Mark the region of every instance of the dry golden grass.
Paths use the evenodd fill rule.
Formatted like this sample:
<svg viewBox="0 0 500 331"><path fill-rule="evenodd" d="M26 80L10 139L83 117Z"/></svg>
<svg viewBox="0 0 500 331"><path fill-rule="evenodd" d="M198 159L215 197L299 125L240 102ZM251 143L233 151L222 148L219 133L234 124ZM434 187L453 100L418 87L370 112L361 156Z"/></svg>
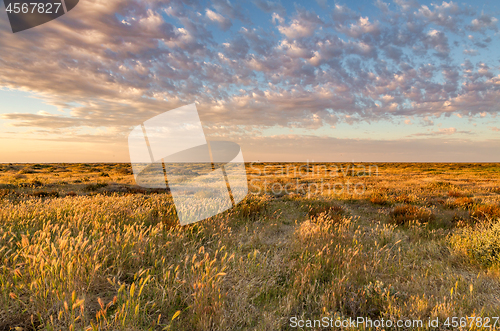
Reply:
<svg viewBox="0 0 500 331"><path fill-rule="evenodd" d="M390 213L392 220L395 224L400 225L407 224L413 221L423 223L427 223L435 219L435 215L429 210L425 208L419 207L412 205L404 205L402 206L398 206L393 209Z"/></svg>
<svg viewBox="0 0 500 331"><path fill-rule="evenodd" d="M482 205L478 206L473 210L471 212L471 217L489 221L494 220L500 218L500 206L498 205L493 205L490 204L486 205Z"/></svg>
<svg viewBox="0 0 500 331"><path fill-rule="evenodd" d="M198 223L182 227L177 224L175 208L168 191L145 189L135 186L130 166L122 164L1 164L0 172L0 330L19 328L28 330L290 330L290 317L308 319L358 317L412 319L444 318L454 316L500 316L500 197L500 164L376 164L367 174L368 164L324 164L320 167L310 164L255 164L247 166L252 194L231 210Z"/></svg>

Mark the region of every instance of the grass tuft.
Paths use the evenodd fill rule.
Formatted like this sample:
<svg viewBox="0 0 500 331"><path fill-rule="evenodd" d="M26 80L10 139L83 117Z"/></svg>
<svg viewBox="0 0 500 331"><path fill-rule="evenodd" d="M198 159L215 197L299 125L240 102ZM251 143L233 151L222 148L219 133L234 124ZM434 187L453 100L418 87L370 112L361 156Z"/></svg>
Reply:
<svg viewBox="0 0 500 331"><path fill-rule="evenodd" d="M474 226L470 226L463 229L459 233L453 234L450 238L450 242L454 248L468 256L473 261L484 267L492 267L490 266L500 267L500 219L490 224L478 224Z"/></svg>
<svg viewBox="0 0 500 331"><path fill-rule="evenodd" d="M390 214L392 222L398 225L408 224L413 221L417 221L421 223L426 223L435 219L435 215L429 210L422 207L418 207L413 205L405 205L401 206L394 207Z"/></svg>
<svg viewBox="0 0 500 331"><path fill-rule="evenodd" d="M386 206L391 204L389 197L386 195L379 194L375 194L370 198L370 202L377 205Z"/></svg>
<svg viewBox="0 0 500 331"><path fill-rule="evenodd" d="M92 184L87 184L84 188L85 191L91 192L95 192L99 190L101 188L107 187L109 185L106 183L90 183Z"/></svg>
<svg viewBox="0 0 500 331"><path fill-rule="evenodd" d="M489 221L500 218L500 206L498 205L494 205L488 204L490 205L480 205L470 211L470 217L476 219L481 220L485 220Z"/></svg>

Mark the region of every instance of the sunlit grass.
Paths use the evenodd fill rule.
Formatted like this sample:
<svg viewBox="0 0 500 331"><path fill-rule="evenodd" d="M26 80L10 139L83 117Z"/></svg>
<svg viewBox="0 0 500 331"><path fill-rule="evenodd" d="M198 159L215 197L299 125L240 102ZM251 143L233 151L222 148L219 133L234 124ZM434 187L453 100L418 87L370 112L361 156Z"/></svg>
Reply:
<svg viewBox="0 0 500 331"><path fill-rule="evenodd" d="M309 319L325 317L419 318L458 316L498 316L500 312L499 188L498 165L462 165L378 164L378 174L366 175L337 166L337 175L328 172L330 168L303 167L301 172L285 172L276 164L247 165L249 181L255 179L252 193L233 209L204 221L182 227L178 225L175 208L168 191L136 187L128 165L93 164L14 165L2 164L0 170L0 330L17 327L30 330L288 330L290 317ZM322 180L331 183L364 183L363 192L319 192L301 191L297 183L307 183L308 187ZM287 192L273 192L273 183L290 184Z"/></svg>

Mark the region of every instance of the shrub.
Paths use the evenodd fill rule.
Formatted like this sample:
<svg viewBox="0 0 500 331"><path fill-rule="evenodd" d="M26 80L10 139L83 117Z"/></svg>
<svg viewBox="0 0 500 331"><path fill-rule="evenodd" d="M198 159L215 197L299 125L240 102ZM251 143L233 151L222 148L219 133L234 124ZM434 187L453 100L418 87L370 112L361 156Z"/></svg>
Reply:
<svg viewBox="0 0 500 331"><path fill-rule="evenodd" d="M32 164L32 169L42 169L54 167L53 166L52 164L34 164L33 166Z"/></svg>
<svg viewBox="0 0 500 331"><path fill-rule="evenodd" d="M0 189L0 197L7 196L11 194L12 193L14 193L14 191L9 189Z"/></svg>
<svg viewBox="0 0 500 331"><path fill-rule="evenodd" d="M146 190L137 186L133 186L135 187L128 187L127 189L128 193L135 194L145 194L146 192Z"/></svg>
<svg viewBox="0 0 500 331"><path fill-rule="evenodd" d="M379 194L378 194L371 196L370 200L373 204L382 205L389 205L390 203L388 196Z"/></svg>
<svg viewBox="0 0 500 331"><path fill-rule="evenodd" d="M390 213L391 218L394 223L400 225L414 221L418 221L424 223L434 220L435 218L434 214L431 211L424 208L420 208L416 206L410 205L405 205L401 206L396 206Z"/></svg>
<svg viewBox="0 0 500 331"><path fill-rule="evenodd" d="M482 224L471 227L464 228L461 232L450 237L450 242L455 249L464 253L472 260L485 267L496 266L500 265L500 220L490 224Z"/></svg>
<svg viewBox="0 0 500 331"><path fill-rule="evenodd" d="M109 184L105 183L93 183L85 186L84 189L85 191L94 192L100 189L101 188L105 187Z"/></svg>
<svg viewBox="0 0 500 331"><path fill-rule="evenodd" d="M34 180L30 182L19 183L18 186L19 187L24 187L35 188L40 187L44 185L41 181L38 180Z"/></svg>
<svg viewBox="0 0 500 331"><path fill-rule="evenodd" d="M114 183L112 184L108 184L108 185L104 191L104 193L124 193L128 192L127 187Z"/></svg>
<svg viewBox="0 0 500 331"><path fill-rule="evenodd" d="M374 281L376 282L371 281L367 284L362 287L361 293L366 300L365 307L368 316L375 318L380 317L381 312L385 312L387 302L393 297L397 294L394 288L387 286L379 280Z"/></svg>
<svg viewBox="0 0 500 331"><path fill-rule="evenodd" d="M322 214L328 215L328 216L332 217L336 216L337 217L341 216L346 213L343 207L332 203L327 201L314 201L313 203L306 205L307 211L309 218L314 218Z"/></svg>
<svg viewBox="0 0 500 331"><path fill-rule="evenodd" d="M462 197L451 200L450 200L446 202L446 206L449 208L459 208L468 209L472 207L474 203L473 199L472 199L468 197Z"/></svg>
<svg viewBox="0 0 500 331"><path fill-rule="evenodd" d="M443 205L447 202L445 200L441 199L437 199L435 200L437 204Z"/></svg>
<svg viewBox="0 0 500 331"><path fill-rule="evenodd" d="M132 172L130 168L120 168L117 172L117 173L125 175L132 174Z"/></svg>
<svg viewBox="0 0 500 331"><path fill-rule="evenodd" d="M396 202L401 203L407 204L411 203L415 201L414 197L410 196L406 194L400 194L402 195L397 195L394 199Z"/></svg>
<svg viewBox="0 0 500 331"><path fill-rule="evenodd" d="M43 183L41 181L37 180L34 180L31 182L31 186L34 187L39 187L43 186Z"/></svg>
<svg viewBox="0 0 500 331"><path fill-rule="evenodd" d="M455 188L455 185L450 182L446 181L435 181L430 183L426 186L430 189L435 190L444 190L446 189L451 190Z"/></svg>
<svg viewBox="0 0 500 331"><path fill-rule="evenodd" d="M260 215L264 213L269 202L263 198L259 197L255 197L249 196L251 197L247 197L239 203L237 205L234 209L235 217L247 218L253 220L257 219Z"/></svg>
<svg viewBox="0 0 500 331"><path fill-rule="evenodd" d="M20 174L31 174L36 172L31 169L32 168L27 167L23 169L22 169L17 173Z"/></svg>
<svg viewBox="0 0 500 331"><path fill-rule="evenodd" d="M31 195L35 197L59 197L59 193L56 191L47 192L49 191L38 191L31 194Z"/></svg>
<svg viewBox="0 0 500 331"><path fill-rule="evenodd" d="M458 227L462 227L467 225L471 223L469 217L465 217L456 213L455 213L451 219L451 223L454 225Z"/></svg>
<svg viewBox="0 0 500 331"><path fill-rule="evenodd" d="M470 212L470 216L477 219L482 220L492 220L500 218L500 206L496 205L480 205L482 206L477 206L475 209Z"/></svg>
<svg viewBox="0 0 500 331"><path fill-rule="evenodd" d="M448 193L448 196L451 197L457 197L455 198L463 197L466 195L462 193L457 191L450 190Z"/></svg>

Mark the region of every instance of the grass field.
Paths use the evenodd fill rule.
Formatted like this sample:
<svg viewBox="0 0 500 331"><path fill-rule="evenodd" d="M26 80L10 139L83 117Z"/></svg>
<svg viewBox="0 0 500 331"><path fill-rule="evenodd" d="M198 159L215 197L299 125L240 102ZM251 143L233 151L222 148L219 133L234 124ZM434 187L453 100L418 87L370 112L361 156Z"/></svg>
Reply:
<svg viewBox="0 0 500 331"><path fill-rule="evenodd" d="M250 194L233 209L198 223L180 227L169 191L137 188L128 164L0 164L0 330L292 330L290 319L313 320L325 317L342 320L351 317L392 320L439 319L441 329L458 329L444 324L448 317L500 317L500 164L400 164L388 163L366 164L247 164ZM468 326L462 329L482 329Z"/></svg>

